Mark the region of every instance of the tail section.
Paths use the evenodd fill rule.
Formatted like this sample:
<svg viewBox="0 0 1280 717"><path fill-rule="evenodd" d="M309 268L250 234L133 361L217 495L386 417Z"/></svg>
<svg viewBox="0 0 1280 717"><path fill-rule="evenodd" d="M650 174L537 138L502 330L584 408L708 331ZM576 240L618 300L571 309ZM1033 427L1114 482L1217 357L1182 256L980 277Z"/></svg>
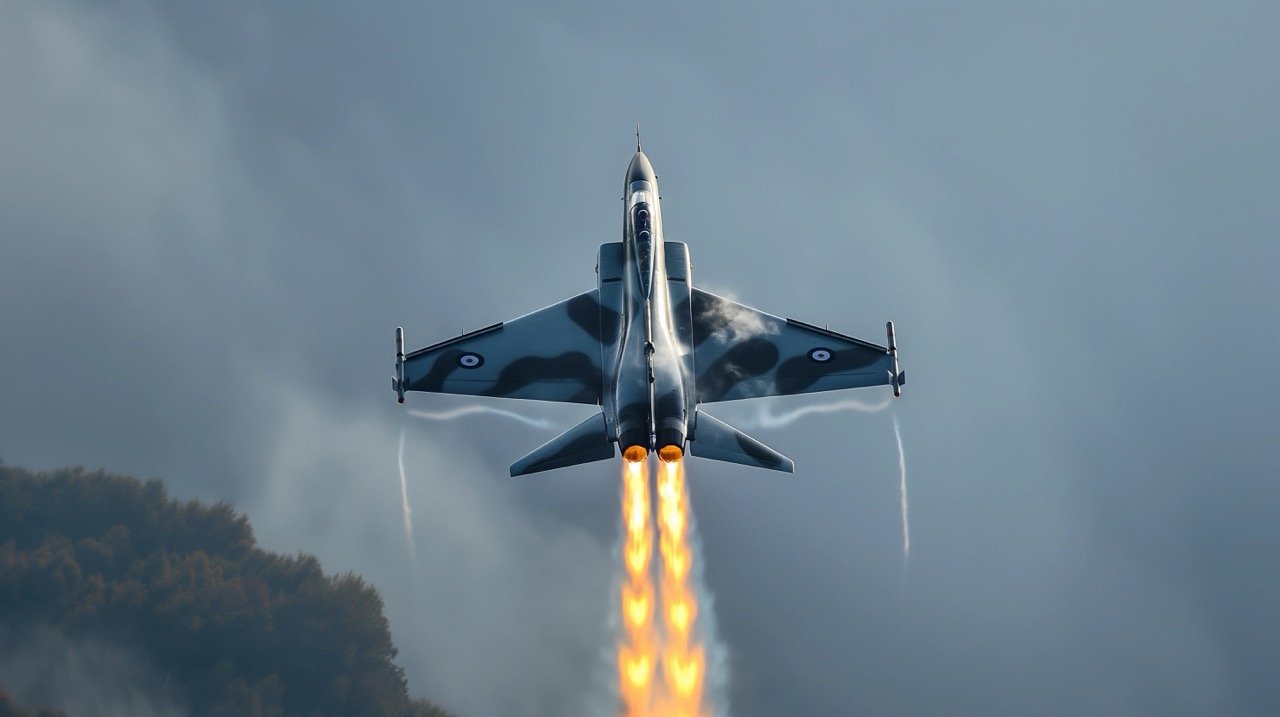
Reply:
<svg viewBox="0 0 1280 717"><path fill-rule="evenodd" d="M613 458L615 454L614 444L610 441L605 420L603 414L597 414L565 432L520 459L511 466L509 474L513 477L569 466Z"/></svg>
<svg viewBox="0 0 1280 717"><path fill-rule="evenodd" d="M794 472L794 462L755 439L698 409L695 413L695 424L690 434L689 453L694 456L790 473Z"/></svg>
<svg viewBox="0 0 1280 717"><path fill-rule="evenodd" d="M753 438L704 412L697 410L687 446L688 453L693 456L790 473L794 472L793 461ZM597 414L563 433L520 459L509 468L513 477L613 458L616 454L614 443L610 440L603 414Z"/></svg>

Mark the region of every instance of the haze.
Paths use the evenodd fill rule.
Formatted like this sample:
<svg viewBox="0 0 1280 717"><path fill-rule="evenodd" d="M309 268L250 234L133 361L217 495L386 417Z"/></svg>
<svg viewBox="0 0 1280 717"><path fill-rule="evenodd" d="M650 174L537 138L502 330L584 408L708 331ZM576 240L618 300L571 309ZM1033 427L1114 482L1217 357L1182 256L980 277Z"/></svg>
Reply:
<svg viewBox="0 0 1280 717"><path fill-rule="evenodd" d="M1277 413L1280 144L1280 12L1273 3L806 3L760 12L735 4L452 4L174 3L6 2L0 15L0 459L33 469L77 464L164 479L176 497L235 501L267 549L317 553L328 572L356 570L380 588L412 690L463 716L597 713L617 536L617 466L585 466L513 482L506 466L556 433L490 414L429 423L405 412L470 406L464 399L415 395L397 407L390 386L396 324L414 347L524 313L591 287L597 245L620 239L619 195L637 121L662 185L666 234L690 245L695 283L756 306L876 341L893 318L909 383L897 404L911 486L911 563L903 575L896 446L889 414L821 413L754 435L797 461L795 477L694 460L687 467L720 634L730 653L733 715L789 714L1268 714L1280 700ZM404 428L416 560L402 530L396 447ZM500 404L566 428L589 414L584 407ZM746 426L762 407L745 402L710 412ZM821 396L768 403L774 413L828 400Z"/></svg>

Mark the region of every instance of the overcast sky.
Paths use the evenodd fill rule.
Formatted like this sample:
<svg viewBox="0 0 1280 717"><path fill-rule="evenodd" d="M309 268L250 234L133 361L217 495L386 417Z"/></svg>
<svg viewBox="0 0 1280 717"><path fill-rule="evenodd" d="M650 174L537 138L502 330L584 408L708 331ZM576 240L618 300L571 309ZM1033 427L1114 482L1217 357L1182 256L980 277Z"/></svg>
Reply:
<svg viewBox="0 0 1280 717"><path fill-rule="evenodd" d="M390 390L394 326L403 324L412 348L523 313L593 287L597 245L621 238L619 195L637 121L662 184L666 236L690 244L695 283L766 310L879 341L893 318L909 383L895 409L902 424L911 491L913 555L903 571L893 430L889 414L822 414L754 435L796 460L795 477L694 460L688 473L720 635L728 651L732 714L1268 715L1280 701L1280 480L1277 354L1280 256L1280 11L1274 3L800 3L758 12L735 3L667 4L385 3L377 5L11 1L0 6L0 460L33 469L79 464L165 480L176 497L235 501L268 550L315 552L329 571L357 570L381 589L412 690L464 716L590 714L599 695L616 558L617 467L599 463L512 482L506 465L557 432L486 415L441 425L408 417L405 409L468 406L475 402L415 393L402 408ZM396 446L404 430L416 556L401 527ZM584 407L514 405L565 428L590 414ZM730 423L750 424L759 405L711 407ZM820 396L769 403L774 412L827 401Z"/></svg>

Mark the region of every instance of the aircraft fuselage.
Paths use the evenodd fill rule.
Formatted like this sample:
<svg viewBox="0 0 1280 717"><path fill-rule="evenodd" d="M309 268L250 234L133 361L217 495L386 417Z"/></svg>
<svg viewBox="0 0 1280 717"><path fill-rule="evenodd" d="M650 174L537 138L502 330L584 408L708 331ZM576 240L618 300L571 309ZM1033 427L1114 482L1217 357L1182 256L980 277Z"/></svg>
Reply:
<svg viewBox="0 0 1280 717"><path fill-rule="evenodd" d="M612 369L613 392L606 391L605 420L613 419L612 431L624 453L635 446L671 457L683 452L690 414L694 411L689 340L689 284L687 250L680 244L670 257L663 237L660 201L656 177L646 156L637 151L628 168L624 188L623 240L618 275L600 273L599 284L603 304L615 302L620 310L620 337L604 364ZM669 264L674 264L678 277L669 273ZM683 317L677 316L677 307L683 307Z"/></svg>
<svg viewBox="0 0 1280 717"><path fill-rule="evenodd" d="M599 245L596 287L536 311L404 354L403 329L396 330L397 361L392 384L401 402L406 390L597 405L601 411L524 456L510 467L513 477L615 457L618 447L628 461L642 461L653 450L663 461L679 460L684 454L790 473L795 465L789 458L706 413L701 406L717 402L887 385L898 395L903 381L891 321L886 325L887 347L800 321L776 316L692 286L688 247L682 242L665 241L657 178L648 159L637 147L624 179L622 240Z"/></svg>

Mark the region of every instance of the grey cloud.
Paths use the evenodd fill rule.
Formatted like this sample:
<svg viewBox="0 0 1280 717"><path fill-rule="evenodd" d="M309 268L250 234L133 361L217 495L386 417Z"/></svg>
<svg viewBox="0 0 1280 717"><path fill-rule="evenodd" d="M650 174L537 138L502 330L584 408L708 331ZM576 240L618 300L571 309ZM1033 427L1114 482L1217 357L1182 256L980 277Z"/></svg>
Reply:
<svg viewBox="0 0 1280 717"><path fill-rule="evenodd" d="M1277 227L1274 68L1280 25L1270 5L1062 8L824 5L759 13L714 6L609 9L570 2L543 8L384 6L379 12L300 5L11 4L0 18L0 336L0 457L35 468L78 462L168 479L177 495L239 501L268 548L316 551L329 569L357 569L382 588L413 688L466 715L571 710L588 690L607 604L616 490L610 473L580 468L526 483L505 481L505 465L548 436L498 418L472 417L455 424L408 423L389 390L393 325L421 343L520 314L590 287L596 244L618 238L618 191L637 120L662 183L669 238L690 243L695 282L766 310L876 340L893 318L910 381L898 411L911 472L914 557L901 576L894 438L886 415L816 414L757 436L797 460L794 480L695 462L689 472L721 634L730 649L734 714L1264 713L1280 699L1271 669L1280 657L1266 630L1280 601L1268 558L1276 553L1275 379ZM419 565L406 569L393 453L401 424L409 428ZM755 406L727 404L712 411L731 423L752 419ZM532 417L574 423L568 409L529 407ZM464 404L415 394L411 406L432 410ZM485 683L495 664L512 679Z"/></svg>
<svg viewBox="0 0 1280 717"><path fill-rule="evenodd" d="M300 550L320 554L328 570L357 570L383 592L396 641L414 687L459 714L574 714L592 688L599 648L609 637L606 624L613 568L611 536L600 540L572 521L538 521L522 507L521 497L538 487L514 482L479 457L479 449L465 441L462 427L442 433L381 410L351 412L346 404L326 401L295 387L275 390L275 398L288 408L264 473L272 478L250 510L258 538L267 547L285 552ZM416 558L411 558L400 523L396 424L404 424L408 438L405 461L414 517ZM591 508L604 513L614 507L607 492Z"/></svg>

